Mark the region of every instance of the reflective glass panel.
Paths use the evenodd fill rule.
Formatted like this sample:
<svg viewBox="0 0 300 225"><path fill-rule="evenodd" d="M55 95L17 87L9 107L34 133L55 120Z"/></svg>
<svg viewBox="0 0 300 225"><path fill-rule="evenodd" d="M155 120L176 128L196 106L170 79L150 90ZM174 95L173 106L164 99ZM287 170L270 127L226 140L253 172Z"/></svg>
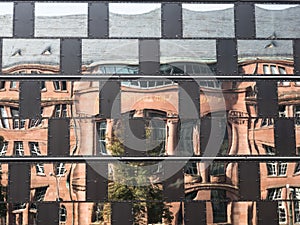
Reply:
<svg viewBox="0 0 300 225"><path fill-rule="evenodd" d="M183 36L186 37L234 37L234 11L233 4L182 4L183 30Z"/></svg>
<svg viewBox="0 0 300 225"><path fill-rule="evenodd" d="M87 16L88 12L88 3L35 3L35 37L68 37L72 36L81 37L87 36L87 24L88 20Z"/></svg>
<svg viewBox="0 0 300 225"><path fill-rule="evenodd" d="M109 33L110 37L161 37L161 4L147 3L109 3Z"/></svg>

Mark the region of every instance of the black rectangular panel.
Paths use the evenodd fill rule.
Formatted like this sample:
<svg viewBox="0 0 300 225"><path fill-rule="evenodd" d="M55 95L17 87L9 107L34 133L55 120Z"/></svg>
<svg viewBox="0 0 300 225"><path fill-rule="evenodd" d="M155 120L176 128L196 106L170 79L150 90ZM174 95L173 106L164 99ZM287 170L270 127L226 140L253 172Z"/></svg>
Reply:
<svg viewBox="0 0 300 225"><path fill-rule="evenodd" d="M235 6L235 18L236 34L237 38L254 38L255 36L255 19L254 4L252 3L236 3Z"/></svg>
<svg viewBox="0 0 300 225"><path fill-rule="evenodd" d="M232 39L218 39L217 42L217 73L221 75L224 74L232 75L237 74L237 67L238 69L237 60L237 44L236 40Z"/></svg>
<svg viewBox="0 0 300 225"><path fill-rule="evenodd" d="M180 81L179 84L179 117L182 119L197 119L199 118L200 106L200 88L196 81Z"/></svg>
<svg viewBox="0 0 300 225"><path fill-rule="evenodd" d="M162 6L162 36L165 38L181 38L182 36L182 11L181 4L179 3L163 3Z"/></svg>
<svg viewBox="0 0 300 225"><path fill-rule="evenodd" d="M275 133L274 131L275 137L275 146L278 156L296 156L296 149L295 132L295 128L294 119L290 118L278 118L275 122Z"/></svg>
<svg viewBox="0 0 300 225"><path fill-rule="evenodd" d="M295 75L300 75L300 40L294 40L293 45L294 62L294 71Z"/></svg>
<svg viewBox="0 0 300 225"><path fill-rule="evenodd" d="M10 163L8 167L9 175L8 196L8 202L16 203L20 203L29 201L30 197L30 166L29 164L21 163Z"/></svg>
<svg viewBox="0 0 300 225"><path fill-rule="evenodd" d="M276 117L278 112L278 103L277 86L277 82L275 81L257 81L256 84L258 92L257 95L257 104L258 116L265 117Z"/></svg>
<svg viewBox="0 0 300 225"><path fill-rule="evenodd" d="M206 149L208 145L209 138L211 133L211 127L212 119L209 117L203 117L202 119L201 117L200 128L200 145L201 155L204 155L205 152L206 157L209 153L209 151L206 151Z"/></svg>
<svg viewBox="0 0 300 225"><path fill-rule="evenodd" d="M184 216L185 220L185 225L206 225L206 203L201 201L196 201L198 202L186 202L184 206L185 214Z"/></svg>
<svg viewBox="0 0 300 225"><path fill-rule="evenodd" d="M257 162L247 162L243 163L239 163L239 184L240 196L240 200L252 200L254 201L260 199L260 188L259 167L259 163Z"/></svg>
<svg viewBox="0 0 300 225"><path fill-rule="evenodd" d="M107 201L108 197L107 195L108 193L107 178L106 180L107 175L108 165L105 163L98 163L88 162L87 160L86 167L86 200L89 201Z"/></svg>
<svg viewBox="0 0 300 225"><path fill-rule="evenodd" d="M125 137L124 145L125 149L125 154L131 156L145 156L146 152L146 121L142 118L137 118L129 119L129 120L125 118L124 123L125 121L125 129L124 133Z"/></svg>
<svg viewBox="0 0 300 225"><path fill-rule="evenodd" d="M80 74L81 70L81 39L62 39L61 42L61 73L65 75L75 75Z"/></svg>
<svg viewBox="0 0 300 225"><path fill-rule="evenodd" d="M160 55L159 50L159 40L153 40L149 39L147 40L139 40L139 57L140 69L140 73L145 74L158 74L159 72L159 67L160 63L159 56Z"/></svg>
<svg viewBox="0 0 300 225"><path fill-rule="evenodd" d="M58 119L49 119L48 124L49 122L48 129L48 156L67 156L69 155L70 145L70 120L67 118L60 118Z"/></svg>
<svg viewBox="0 0 300 225"><path fill-rule="evenodd" d="M0 68L0 73L2 73L2 67L3 69L2 64L2 53L3 55L2 51L2 47L3 43L2 39L0 39L0 66L1 70Z"/></svg>
<svg viewBox="0 0 300 225"><path fill-rule="evenodd" d="M259 201L255 204L257 204L258 224L259 225L266 225L264 224L273 225L278 225L278 202L274 201Z"/></svg>
<svg viewBox="0 0 300 225"><path fill-rule="evenodd" d="M100 109L100 113L101 117L106 118L119 118L120 116L120 106L121 108L120 97L121 91L120 86L120 82L118 81L113 81L109 80L104 83L100 83Z"/></svg>
<svg viewBox="0 0 300 225"><path fill-rule="evenodd" d="M184 194L184 179L183 166L185 166L180 164L182 163L176 162L178 163L172 162L164 162L163 165L163 169L164 175L163 173L164 178L163 183L163 194L164 200L168 202L173 201L180 201L184 200L185 195Z"/></svg>
<svg viewBox="0 0 300 225"><path fill-rule="evenodd" d="M57 202L51 202L45 203L47 202L37 203L37 208L38 212L37 217L38 225L45 225L43 224L51 225L55 225L59 224L59 203Z"/></svg>
<svg viewBox="0 0 300 225"><path fill-rule="evenodd" d="M108 3L92 2L94 3L89 3L89 14L88 33L89 37L96 38L104 38L108 37Z"/></svg>
<svg viewBox="0 0 300 225"><path fill-rule="evenodd" d="M14 27L13 25L14 33L13 31L14 37L20 37L29 38L34 36L34 3L32 2L15 2L14 9Z"/></svg>
<svg viewBox="0 0 300 225"><path fill-rule="evenodd" d="M133 222L132 203L128 202L113 202L111 206L112 211L111 214L111 224L114 225L132 225L133 223Z"/></svg>
<svg viewBox="0 0 300 225"><path fill-rule="evenodd" d="M41 90L40 92L41 87L39 86L41 86L40 82L36 81L21 81L19 85L19 91L20 89L19 95L20 95L19 99L20 103L20 117L23 118L35 118L40 117L41 107Z"/></svg>

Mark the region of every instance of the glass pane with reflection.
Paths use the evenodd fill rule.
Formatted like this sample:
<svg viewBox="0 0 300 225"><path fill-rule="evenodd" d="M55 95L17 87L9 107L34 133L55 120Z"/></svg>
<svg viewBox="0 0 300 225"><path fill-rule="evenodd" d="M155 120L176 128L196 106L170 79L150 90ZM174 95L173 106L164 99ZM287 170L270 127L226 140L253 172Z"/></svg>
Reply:
<svg viewBox="0 0 300 225"><path fill-rule="evenodd" d="M298 38L300 33L299 22L300 24L299 12L300 14L300 5L289 4L256 4L255 7L256 31L256 36L260 38L267 38L271 40L275 40L278 38Z"/></svg>
<svg viewBox="0 0 300 225"><path fill-rule="evenodd" d="M254 74L277 75L294 74L293 44L292 41L288 40L238 40L238 57L239 69L240 73L247 74Z"/></svg>
<svg viewBox="0 0 300 225"><path fill-rule="evenodd" d="M234 37L234 4L182 4L183 30L183 36L186 37Z"/></svg>
<svg viewBox="0 0 300 225"><path fill-rule="evenodd" d="M2 62L2 72L5 74L39 74L43 73L54 74L59 74L60 54L60 41L57 39L3 39Z"/></svg>
<svg viewBox="0 0 300 225"><path fill-rule="evenodd" d="M161 4L156 3L109 3L109 33L110 37L161 37Z"/></svg>
<svg viewBox="0 0 300 225"><path fill-rule="evenodd" d="M0 33L0 37L8 37L12 36L13 32L13 2L8 3L0 2L0 28L1 26Z"/></svg>
<svg viewBox="0 0 300 225"><path fill-rule="evenodd" d="M88 12L88 3L35 3L35 37L65 37L76 36L82 37L87 36Z"/></svg>
<svg viewBox="0 0 300 225"><path fill-rule="evenodd" d="M181 74L190 75L213 75L215 70L216 64L216 42L213 40L160 40L160 64L161 62L160 70L161 74L168 75L183 75Z"/></svg>
<svg viewBox="0 0 300 225"><path fill-rule="evenodd" d="M90 40L84 39L82 42L82 70L84 74L94 74L92 73L101 74L138 74L138 40L134 39L129 40L121 39L99 40Z"/></svg>

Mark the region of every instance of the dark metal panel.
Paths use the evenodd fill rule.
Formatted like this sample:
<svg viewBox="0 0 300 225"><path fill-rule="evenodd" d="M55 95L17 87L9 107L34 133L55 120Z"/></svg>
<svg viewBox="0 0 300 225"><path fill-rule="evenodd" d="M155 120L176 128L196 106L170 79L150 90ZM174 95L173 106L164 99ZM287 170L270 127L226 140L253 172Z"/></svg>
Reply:
<svg viewBox="0 0 300 225"><path fill-rule="evenodd" d="M255 200L260 200L260 186L259 167L259 163L257 162L242 162L244 163L239 163L239 180L240 200L256 201Z"/></svg>
<svg viewBox="0 0 300 225"><path fill-rule="evenodd" d="M149 74L151 75L160 73L159 72L160 61L159 56L159 40L143 39L144 40L139 40L139 53L140 73L143 74Z"/></svg>
<svg viewBox="0 0 300 225"><path fill-rule="evenodd" d="M275 133L274 131L275 137L275 146L278 156L296 156L296 149L295 132L295 128L294 119L292 118L278 118L275 122Z"/></svg>
<svg viewBox="0 0 300 225"><path fill-rule="evenodd" d="M104 83L105 84L100 83L100 101L99 106L100 104L100 114L102 118L119 118L120 116L121 109L120 94L121 91L120 86L120 81L115 81L109 80Z"/></svg>
<svg viewBox="0 0 300 225"><path fill-rule="evenodd" d="M300 75L300 40L294 40L293 46L294 56L294 71L295 75Z"/></svg>
<svg viewBox="0 0 300 225"><path fill-rule="evenodd" d="M200 89L199 85L196 81L192 80L193 81L179 81L179 117L182 119L197 119L199 118L200 106Z"/></svg>
<svg viewBox="0 0 300 225"><path fill-rule="evenodd" d="M235 19L236 37L239 38L254 38L255 36L255 14L254 3L236 3L235 6Z"/></svg>
<svg viewBox="0 0 300 225"><path fill-rule="evenodd" d="M8 202L17 203L28 202L30 198L30 165L25 163L10 163L8 166L9 175L8 196Z"/></svg>
<svg viewBox="0 0 300 225"><path fill-rule="evenodd" d="M32 2L15 2L14 5L14 18L13 33L14 37L18 37L29 38L34 36L34 3Z"/></svg>
<svg viewBox="0 0 300 225"><path fill-rule="evenodd" d="M206 203L203 201L198 201L196 202L186 202L184 206L184 210L185 212L184 217L185 221L185 225L206 225Z"/></svg>
<svg viewBox="0 0 300 225"><path fill-rule="evenodd" d="M183 167L181 168L178 163L174 162L163 162L163 173L164 171L163 178L163 194L164 200L168 202L175 201L180 201L184 200L185 196L184 191L184 172Z"/></svg>
<svg viewBox="0 0 300 225"><path fill-rule="evenodd" d="M48 156L69 156L70 146L70 120L67 118L57 118L53 119L49 119L48 124L49 122L48 129Z"/></svg>
<svg viewBox="0 0 300 225"><path fill-rule="evenodd" d="M89 201L107 201L108 197L108 183L106 177L103 176L103 174L107 176L108 166L106 163L98 162L99 163L92 162L88 162L87 160L86 167L86 200Z"/></svg>
<svg viewBox="0 0 300 225"><path fill-rule="evenodd" d="M77 75L81 73L81 39L61 39L61 73L65 75Z"/></svg>
<svg viewBox="0 0 300 225"><path fill-rule="evenodd" d="M201 117L200 128L200 145L201 155L203 156L205 152L206 157L208 153L209 152L205 151L208 144L209 139L211 132L211 120L213 120L209 117L203 117L202 119Z"/></svg>
<svg viewBox="0 0 300 225"><path fill-rule="evenodd" d="M89 3L89 11L88 16L89 14L88 33L89 37L96 38L104 38L108 37L109 28L108 27L108 3L96 2L92 2L94 3Z"/></svg>
<svg viewBox="0 0 300 225"><path fill-rule="evenodd" d="M261 80L256 82L257 90L258 90L257 97L257 104L258 116L263 117L276 117L278 113L278 101L277 86L277 82L275 81L261 81Z"/></svg>
<svg viewBox="0 0 300 225"><path fill-rule="evenodd" d="M232 75L236 75L238 70L237 57L237 44L236 40L232 39L218 39L217 42L217 74L221 74L219 75L225 74Z"/></svg>
<svg viewBox="0 0 300 225"><path fill-rule="evenodd" d="M131 225L133 224L133 220L132 203L130 202L113 202L111 205L112 212L111 215L111 221L112 225Z"/></svg>
<svg viewBox="0 0 300 225"><path fill-rule="evenodd" d="M125 150L125 154L129 156L145 156L146 152L146 121L142 118L133 118L131 119L126 119L124 120L125 126L125 132L124 130L125 137L124 144Z"/></svg>
<svg viewBox="0 0 300 225"><path fill-rule="evenodd" d="M3 69L2 62L2 49L3 41L4 40L0 39L0 75L2 72L2 67Z"/></svg>
<svg viewBox="0 0 300 225"><path fill-rule="evenodd" d="M259 201L255 204L257 204L258 224L259 225L267 225L265 224L272 225L278 225L278 202L276 201Z"/></svg>
<svg viewBox="0 0 300 225"><path fill-rule="evenodd" d="M21 81L19 85L19 90L20 90L19 94L20 112L20 117L23 118L35 118L40 117L41 107L41 93L40 89L41 83L38 81Z"/></svg>
<svg viewBox="0 0 300 225"><path fill-rule="evenodd" d="M59 224L59 203L57 202L39 202L37 205L37 224L40 225L45 225L43 224L51 225L55 225ZM71 216L73 215L69 215L67 216Z"/></svg>
<svg viewBox="0 0 300 225"><path fill-rule="evenodd" d="M180 3L163 3L162 6L162 36L165 38L181 38L182 36L182 8Z"/></svg>

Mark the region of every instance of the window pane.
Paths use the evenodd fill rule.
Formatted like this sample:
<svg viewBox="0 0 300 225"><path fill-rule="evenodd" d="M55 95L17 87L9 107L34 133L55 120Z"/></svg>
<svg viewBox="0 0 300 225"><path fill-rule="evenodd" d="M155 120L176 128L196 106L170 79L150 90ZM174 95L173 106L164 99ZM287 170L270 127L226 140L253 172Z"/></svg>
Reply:
<svg viewBox="0 0 300 225"><path fill-rule="evenodd" d="M138 54L138 40L134 39L128 40L122 39L98 40L94 40L91 39L87 40L82 40L82 65L87 69L82 72L88 74L95 73L106 74L115 74L113 73L122 74L136 74L138 70L139 59ZM116 71L116 67L119 68L124 68L120 70L118 68ZM108 69L113 68L114 69Z"/></svg>
<svg viewBox="0 0 300 225"><path fill-rule="evenodd" d="M281 38L297 38L300 31L299 25L300 21L299 15L300 13L300 6L297 5L264 4L256 4L255 7L256 29L256 36L260 38L268 38L272 39Z"/></svg>
<svg viewBox="0 0 300 225"><path fill-rule="evenodd" d="M294 61L293 56L293 45L292 41L288 40L238 40L238 53L239 69L242 73L247 74L278 74L286 70L285 74L293 74L293 65ZM277 67L281 67L281 71L278 71Z"/></svg>
<svg viewBox="0 0 300 225"><path fill-rule="evenodd" d="M216 62L216 42L213 40L160 40L160 53L161 73L166 75L187 74L194 74L203 75L207 74L214 75L212 68Z"/></svg>
<svg viewBox="0 0 300 225"><path fill-rule="evenodd" d="M109 3L109 31L110 37L161 37L161 4L145 3Z"/></svg>
<svg viewBox="0 0 300 225"><path fill-rule="evenodd" d="M59 74L60 54L60 41L57 39L3 39L3 44L2 67L3 73L8 74L31 74L33 69L35 72L38 68L39 73ZM42 54L45 50L51 48L51 54L46 55Z"/></svg>
<svg viewBox="0 0 300 225"><path fill-rule="evenodd" d="M183 23L183 36L186 37L234 37L235 34L234 29L234 9L233 4L182 4L183 10L182 9Z"/></svg>
<svg viewBox="0 0 300 225"><path fill-rule="evenodd" d="M68 36L82 37L87 36L88 4L86 3L35 3L35 37L48 37L50 36L55 37L70 37Z"/></svg>
<svg viewBox="0 0 300 225"><path fill-rule="evenodd" d="M1 2L0 5L0 28L1 26L0 33L0 37L7 37L12 36L13 32L13 2L7 3Z"/></svg>

